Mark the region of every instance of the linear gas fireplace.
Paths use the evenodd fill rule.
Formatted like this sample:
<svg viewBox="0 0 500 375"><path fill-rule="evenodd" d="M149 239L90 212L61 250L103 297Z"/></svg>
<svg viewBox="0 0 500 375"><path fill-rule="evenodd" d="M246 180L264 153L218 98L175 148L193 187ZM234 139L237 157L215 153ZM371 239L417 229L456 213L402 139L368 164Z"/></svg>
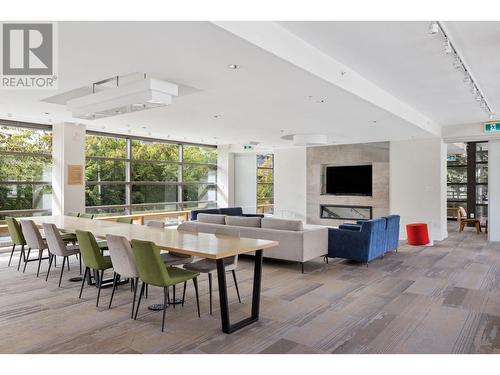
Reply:
<svg viewBox="0 0 500 375"><path fill-rule="evenodd" d="M320 205L320 218L325 219L348 220L367 220L372 219L372 207L368 206L360 206L338 205Z"/></svg>

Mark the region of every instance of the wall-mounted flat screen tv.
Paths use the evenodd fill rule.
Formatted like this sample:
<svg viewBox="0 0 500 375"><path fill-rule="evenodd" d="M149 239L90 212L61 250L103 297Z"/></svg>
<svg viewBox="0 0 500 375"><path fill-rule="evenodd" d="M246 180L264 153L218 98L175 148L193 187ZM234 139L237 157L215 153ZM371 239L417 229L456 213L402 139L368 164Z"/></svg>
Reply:
<svg viewBox="0 0 500 375"><path fill-rule="evenodd" d="M372 165L361 165L357 166L332 166L326 167L326 183L325 194L342 195L365 196L372 196Z"/></svg>

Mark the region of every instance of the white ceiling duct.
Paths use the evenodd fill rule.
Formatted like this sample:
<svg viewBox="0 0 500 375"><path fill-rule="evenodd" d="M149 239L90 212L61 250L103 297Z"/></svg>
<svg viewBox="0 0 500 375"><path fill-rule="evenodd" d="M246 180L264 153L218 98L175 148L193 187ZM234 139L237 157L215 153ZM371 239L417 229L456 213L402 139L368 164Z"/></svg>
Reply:
<svg viewBox="0 0 500 375"><path fill-rule="evenodd" d="M168 82L150 78L146 78L122 85L117 85L116 87L110 88L81 97L67 101L67 109L72 112L73 117L83 119L91 120L124 114L159 107L170 105L174 96L178 96L178 85Z"/></svg>

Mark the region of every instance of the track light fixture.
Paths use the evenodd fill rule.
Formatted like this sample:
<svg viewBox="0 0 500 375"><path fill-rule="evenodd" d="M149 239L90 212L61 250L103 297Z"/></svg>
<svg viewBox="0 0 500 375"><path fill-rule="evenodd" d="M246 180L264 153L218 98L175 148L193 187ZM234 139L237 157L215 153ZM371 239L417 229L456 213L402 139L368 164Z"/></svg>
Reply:
<svg viewBox="0 0 500 375"><path fill-rule="evenodd" d="M469 69L457 51L455 47L444 29L442 24L438 21L432 21L429 26L429 34L434 35L441 35L443 39L444 51L445 54L453 56L453 68L458 71L463 71L464 75L463 83L467 85L470 85L472 93L484 111L488 115L489 119L493 119L495 116L491 108L485 98L483 94L478 87L471 74Z"/></svg>

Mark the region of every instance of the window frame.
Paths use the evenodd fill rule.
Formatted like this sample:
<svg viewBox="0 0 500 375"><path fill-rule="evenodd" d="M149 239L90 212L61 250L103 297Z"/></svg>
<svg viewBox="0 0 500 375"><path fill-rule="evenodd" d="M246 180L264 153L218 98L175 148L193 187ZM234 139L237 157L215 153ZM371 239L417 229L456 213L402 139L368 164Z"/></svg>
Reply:
<svg viewBox="0 0 500 375"><path fill-rule="evenodd" d="M263 155L267 157L271 156L272 162L272 167L265 167L259 166L258 161L256 161L256 213L274 213L274 197L275 189L274 191L275 173L274 171L275 167L275 156L273 153L265 154L260 154L260 153L256 156ZM272 182L259 182L258 178L259 176L259 170L265 170L272 171ZM258 191L259 193L259 186L271 186L272 192L272 196L269 198L259 198ZM263 201L265 200L269 200L272 202L269 204L266 203L262 204L258 201ZM266 206L270 206L270 210L266 210Z"/></svg>
<svg viewBox="0 0 500 375"><path fill-rule="evenodd" d="M12 128L16 128L37 130L41 130L50 133L52 138L53 130L51 125L16 121L0 119L0 127L4 126ZM0 217L21 215L22 216L32 216L35 214L50 215L52 212L52 208L34 208L30 209L19 209L9 210L0 209ZM0 150L0 156L11 156L30 157L44 159L48 159L52 165L53 160L52 153L52 144L49 152L28 152L20 151ZM23 186L28 185L50 186L52 190L52 178L48 181L44 180L22 181L14 180L0 180L0 185L4 186L21 185Z"/></svg>
<svg viewBox="0 0 500 375"><path fill-rule="evenodd" d="M115 205L86 206L86 211L96 211L100 209L123 209L125 214L137 213L133 209L155 206L170 205L175 206L176 211L184 210L188 206L194 204L204 204L208 206L217 206L217 178L218 180L217 162L210 163L200 162L183 162L183 146L191 146L218 149L215 145L200 144L187 142L181 142L137 136L108 133L88 130L85 135L89 136L122 138L126 140L126 158L121 158L86 156L86 160L103 160L125 162L125 181L85 181L85 185L105 185L103 184L125 185L125 204ZM134 159L132 141L142 141L156 143L164 143L178 146L178 160L176 160ZM177 174L177 181L133 181L133 163L148 163L160 165L177 165L178 169ZM133 203L133 187L142 185L177 186L177 200L169 202L155 202ZM184 182L183 179L184 166L207 166L212 167L215 171L215 182ZM183 198L184 186L189 185L206 185L213 186L215 193L214 200L184 201Z"/></svg>

